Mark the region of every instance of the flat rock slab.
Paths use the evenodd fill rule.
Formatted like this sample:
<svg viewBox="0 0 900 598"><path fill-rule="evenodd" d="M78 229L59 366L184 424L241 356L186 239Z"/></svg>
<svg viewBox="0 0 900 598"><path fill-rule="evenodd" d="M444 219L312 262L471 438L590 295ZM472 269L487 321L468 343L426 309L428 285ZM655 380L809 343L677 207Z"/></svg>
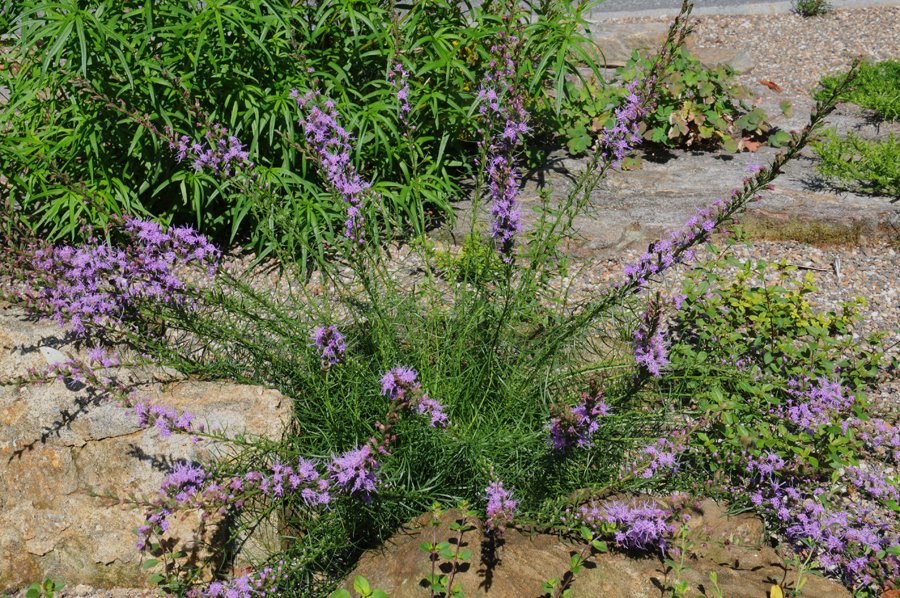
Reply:
<svg viewBox="0 0 900 598"><path fill-rule="evenodd" d="M685 569L678 577L689 584L691 596L710 591L709 573L715 571L722 595L731 598L757 598L768 595L772 585L796 582L797 574L765 543L762 522L748 513L729 518L718 504L708 500L702 503L690 521L690 535L694 544L694 554L687 560ZM549 534L526 534L514 529L505 530L503 544L495 549L487 543L480 520L469 521L478 528L463 536L463 547L473 551L472 559L461 567L455 578L454 585L458 582L465 596L486 596L498 598L537 598L546 594L541 587L548 579L561 577L568 568L571 555L582 552L583 546ZM418 518L387 541L382 548L366 552L344 586L351 590L355 575L365 576L373 588L381 589L393 598L418 598L428 591L424 581L431 573L431 562L420 546L423 542L446 541L457 536L448 527L461 516L458 511L448 511L437 526L432 528L430 513ZM596 556L575 578L571 587L573 596L596 596L606 598L655 598L667 594L665 588L676 580L658 556L629 555L612 552ZM806 573L803 595L842 598L852 595L837 582Z"/></svg>
<svg viewBox="0 0 900 598"><path fill-rule="evenodd" d="M127 499L155 497L164 477L177 462L207 461L221 455L225 447L210 440L193 441L181 433L163 438L156 429L140 429L132 412L91 396L90 391L55 382L51 384L6 384L0 388L0 592L47 578L65 582L70 588L82 583L95 587L138 587L146 584L148 573L140 568L142 556L137 552L135 531L143 522L143 511ZM290 416L290 401L276 391L228 383L179 381L169 383L153 382L139 384L135 391L149 402L191 412L211 429L279 439ZM23 375L28 367L43 368L48 364L40 349L49 347L74 357L77 352L55 324L29 321L16 309L1 309L0 314L0 375L4 381ZM199 542L192 513L186 513L178 525L184 545ZM261 538L248 543L255 557L268 551ZM140 377L133 372L116 372L120 376Z"/></svg>
<svg viewBox="0 0 900 598"><path fill-rule="evenodd" d="M669 27L669 23L657 21L631 22L622 23L603 21L593 21L589 20L590 36L600 54L597 63L607 68L625 66L635 51L644 52L656 52L665 40ZM686 48L706 66L728 65L739 72L749 72L755 66L749 54L738 47L714 48L699 47L690 35L686 41Z"/></svg>
<svg viewBox="0 0 900 598"><path fill-rule="evenodd" d="M737 153L677 150L655 154L643 154L639 167L625 171L614 171L591 193L588 209L574 221L576 236L567 248L575 257L588 258L606 255L625 249L642 249L667 231L679 228L690 216L719 198L726 198L756 166L767 165L780 150L764 146L754 153ZM834 186L816 174L816 156L808 148L801 157L788 165L783 173L740 218L752 236L779 240L786 239L816 244L866 244L870 242L900 239L900 204L895 198L861 194ZM584 170L586 158L573 158L560 150L550 155L545 167L525 174L520 199L524 227L534 226L541 203L539 190L542 186L550 190L551 205L558 205ZM842 107L828 119L840 133L851 131L863 137L885 137L892 126L871 121L861 110L848 106ZM471 202L457 203L458 219L453 229L436 233L437 239L460 242L471 228ZM775 123L788 130L798 128L807 121L811 102L796 104L791 117L773 116ZM482 205L477 216L482 229L487 231L490 221L489 206ZM778 96L771 96L764 105L770 115L778 114Z"/></svg>

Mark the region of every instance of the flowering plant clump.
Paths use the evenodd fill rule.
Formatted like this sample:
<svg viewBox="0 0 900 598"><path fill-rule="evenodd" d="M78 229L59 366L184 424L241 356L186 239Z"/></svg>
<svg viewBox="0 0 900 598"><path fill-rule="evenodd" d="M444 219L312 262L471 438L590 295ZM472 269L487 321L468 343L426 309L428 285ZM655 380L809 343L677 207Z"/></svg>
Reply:
<svg viewBox="0 0 900 598"><path fill-rule="evenodd" d="M890 512L869 507L851 510L834 506L830 491L824 487L811 484L780 456L770 453L760 459L751 459L747 464L751 504L782 524L786 536L800 553L826 571L837 575L851 588L867 588L900 574L900 532L897 528L896 519ZM850 467L844 472L843 481L860 491L865 491L880 499L898 495L897 488L882 476Z"/></svg>
<svg viewBox="0 0 900 598"><path fill-rule="evenodd" d="M856 402L856 397L846 391L838 380L830 381L823 377L814 382L807 379L799 380L793 379L789 380L790 387L788 391L790 397L779 410L779 414L796 426L804 431L811 432L822 426L830 424L836 416L843 416L847 414Z"/></svg>
<svg viewBox="0 0 900 598"><path fill-rule="evenodd" d="M612 500L598 504L594 501L581 505L574 510L570 509L563 515L563 521L569 524L583 525L593 530L602 532L609 531L618 545L627 550L665 550L667 540L675 531L675 525L671 523L672 513L648 502L637 502L631 504L618 500Z"/></svg>
<svg viewBox="0 0 900 598"><path fill-rule="evenodd" d="M207 119L256 136L244 145L222 127L213 127L201 141L171 137L176 158L200 171L179 176L232 194L237 186L220 179L250 173L274 185L252 194L252 216L302 226L334 212L342 215L344 242L334 243L335 226L316 224L316 271L298 262L290 239L266 238L284 273L277 282L255 270L217 269L221 254L194 230L129 219L86 244L54 247L34 242L21 266L21 301L86 337L89 364L64 361L30 380L59 379L97 387L154 429L153 438L184 434L230 449L219 462L172 461L158 491L141 503L145 517L137 536L141 551L164 560L159 577L166 591L197 596L322 595L341 585L362 551L437 502L432 522L438 529L441 503L484 505L483 564L499 563L512 525L579 533L588 545L574 555L567 576L550 585L555 596L564 596L585 558L609 548L686 555L673 541L677 509L632 496L647 490L728 494L739 509L756 509L784 547L851 587L886 587L897 573L896 464L900 441L894 422L869 418L864 392L879 376L879 350L852 337L853 305L839 313L812 313L805 283L795 289L780 268L776 287L757 264L724 280L723 266L698 262L682 294L664 301L651 290L672 267L696 261L701 246L730 225L800 151L835 104L828 99L768 166L755 168L728 197L698 211L683 227L650 244L616 282L572 304L558 284L569 275L564 249L600 180L635 150L664 73L687 35L686 12L676 18L664 46L623 89L623 102L597 138L583 171L562 198L541 187L542 205L531 222L519 195L519 163L533 130L554 104L541 69L555 68L558 95L571 83L560 65L578 54L543 54L540 31L565 40L583 25L568 2L552 3L553 27L535 30L526 14L489 15L493 2L476 9L438 2L459 27L434 30L427 45L445 49L441 60L418 61L433 49L405 42L405 28L444 19L416 2L398 14L391 3L377 3L398 20L356 19L322 5L317 20L338 19L354 35L308 37L307 26L284 38L300 68L275 87L324 90L294 93L302 134L295 139L293 102L278 92L251 106L279 106L257 127L243 126L240 117ZM293 418L277 438L233 437L206 429L193 414L146 402L114 379L122 360L102 348L111 343L196 379L230 379L279 390ZM485 250L469 252L466 269L479 275L442 276L436 241L407 237L432 215L418 208L453 197L444 177L464 178L473 174L472 235ZM454 576L471 556L461 535L477 529L466 506L454 544L436 540L425 544L433 569L426 581L434 593L455 593ZM270 554L253 555L253 572L200 583L204 570L222 570L276 516L279 540ZM196 568L181 556L175 522L189 509L201 516L196 542L212 555ZM480 174L460 172L470 161L430 156L432 144L442 153L455 143L478 149ZM353 68L338 76L358 35L369 36L365 74ZM481 188L490 201L491 240L477 236ZM282 141L285 153L277 168L248 163ZM306 24L307 4L290 3L289 21ZM389 213L404 194L417 196L412 211ZM439 104L465 105L449 125ZM372 149L388 143L402 149L387 157ZM491 29L470 36L469 18ZM360 580L358 593L376 595ZM412 121L435 137L420 136Z"/></svg>
<svg viewBox="0 0 900 598"><path fill-rule="evenodd" d="M81 335L91 328L123 328L139 320L139 308L148 303L183 303L186 286L183 273L186 268L200 266L210 277L215 273L221 254L208 240L190 227L174 227L166 231L157 223L128 217L121 228L126 240L125 245L115 245L95 237L83 245L34 246L27 252L30 256L30 269L16 298L32 311L50 316L62 326L67 326Z"/></svg>

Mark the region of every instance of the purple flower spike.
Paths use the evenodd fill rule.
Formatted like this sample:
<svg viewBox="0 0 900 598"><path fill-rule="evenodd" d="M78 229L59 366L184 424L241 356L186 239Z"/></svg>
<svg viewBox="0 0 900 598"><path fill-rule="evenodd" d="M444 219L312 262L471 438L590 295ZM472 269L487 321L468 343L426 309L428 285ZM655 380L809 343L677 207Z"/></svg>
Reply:
<svg viewBox="0 0 900 598"><path fill-rule="evenodd" d="M593 445L592 438L600 427L599 419L608 413L608 408L602 399L602 391L597 391L592 393L583 393L579 402L575 405L555 409L556 414L547 426L551 448L555 452L562 452L574 446L581 448L589 448Z"/></svg>
<svg viewBox="0 0 900 598"><path fill-rule="evenodd" d="M599 140L599 150L602 154L614 167L618 167L624 159L641 141L639 126L642 119L652 109L652 104L647 94L653 89L653 82L643 75L628 83L626 87L628 94L623 105L617 108L614 113L615 123L612 128L605 129L601 132Z"/></svg>
<svg viewBox="0 0 900 598"><path fill-rule="evenodd" d="M346 349L346 344L344 338L335 325L330 325L326 327L316 327L312 334L312 339L320 354L322 367L327 370L343 361L344 356Z"/></svg>
<svg viewBox="0 0 900 598"><path fill-rule="evenodd" d="M498 254L505 263L512 264L515 258L515 239L521 229L520 212L517 203L519 184L515 154L529 129L527 125L528 115L524 107L524 97L516 85L516 64L514 56L518 49L519 39L501 31L498 43L491 47L492 58L477 96L479 112L483 119L481 127L482 140L479 144L485 152L485 164L489 193L492 203L491 211L493 218L491 232Z"/></svg>
<svg viewBox="0 0 900 598"><path fill-rule="evenodd" d="M378 461L373 457L371 446L367 444L358 449L348 451L339 456L333 457L329 469L333 481L340 489L348 494L359 494L366 498L375 492L377 485L377 481L375 473L379 466Z"/></svg>
<svg viewBox="0 0 900 598"><path fill-rule="evenodd" d="M502 481L492 481L486 490L487 500L485 525L489 531L495 531L502 532L507 524L512 522L513 517L517 509L518 502L511 498L512 492L505 489Z"/></svg>
<svg viewBox="0 0 900 598"><path fill-rule="evenodd" d="M638 365L655 377L660 377L662 371L669 363L667 355L667 348L663 332L663 315L662 304L658 299L650 302L648 309L642 315L640 325L634 333L634 349L635 359Z"/></svg>
<svg viewBox="0 0 900 598"><path fill-rule="evenodd" d="M411 110L411 106L409 102L409 74L402 64L398 62L388 71L388 81L395 90L396 94L396 99L400 109L399 115L401 124L404 129L404 136L408 134L408 130L412 129L409 124L409 115Z"/></svg>
<svg viewBox="0 0 900 598"><path fill-rule="evenodd" d="M309 92L302 96L295 89L291 94L303 112L300 123L304 130L308 147L316 161L321 175L333 193L341 197L346 206L345 237L361 245L364 241L363 230L364 218L363 211L364 201L371 185L360 177L351 161L352 148L350 144L350 135L339 123L339 115L332 100L327 99L323 100L318 92Z"/></svg>

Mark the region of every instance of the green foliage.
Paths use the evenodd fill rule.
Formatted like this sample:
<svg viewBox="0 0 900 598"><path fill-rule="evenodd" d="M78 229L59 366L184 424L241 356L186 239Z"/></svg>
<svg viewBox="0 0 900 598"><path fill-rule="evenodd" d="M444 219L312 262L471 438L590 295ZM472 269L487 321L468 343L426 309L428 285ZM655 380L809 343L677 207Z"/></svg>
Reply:
<svg viewBox="0 0 900 598"><path fill-rule="evenodd" d="M258 249L281 247L304 258L333 243L334 232L344 222L343 206L323 191L303 152L291 90L317 89L332 97L355 141L354 164L383 199L384 219L392 219L401 229L421 232L429 221L450 216L449 200L457 191L456 176L469 169L476 131L470 113L492 41L505 23L489 9L446 0L414 2L401 8L392 2L336 0L320 3L267 0L191 2L186 0L138 5L117 0L63 0L49 4L40 0L23 0L18 7L23 33L13 52L3 55L6 63L0 82L11 89L10 106L0 114L0 168L9 179L10 206L31 228L46 231L51 238L78 236L84 223L102 226L114 215L126 213L169 221L187 221L223 239L253 242ZM588 39L582 32L581 6L573 2L553 2L538 7L534 19L520 21L524 41L518 76L535 115L556 113L569 102L562 84L585 59ZM268 193L248 193L240 183L225 181L176 162L167 131L198 140L214 122L223 125L245 144ZM395 62L410 70L411 130L404 137L395 93L385 77Z"/></svg>
<svg viewBox="0 0 900 598"><path fill-rule="evenodd" d="M800 16L805 17L821 16L827 13L831 10L831 7L826 0L792 0L792 8L794 12Z"/></svg>
<svg viewBox="0 0 900 598"><path fill-rule="evenodd" d="M854 464L861 451L861 441L841 433L839 421L807 431L788 427L776 410L788 400L793 383L799 380L838 380L850 392L858 393L855 409L859 415L865 407L862 392L876 380L880 355L877 337L864 344L853 337L853 327L866 303L862 298L842 303L839 311L813 311L808 299L816 290L810 274L797 278L795 269L784 264L741 262L725 256L692 272L685 284L686 299L675 323L675 338L670 355L672 363L668 381L676 383L671 392L685 399L690 406L713 415L714 425L695 436L703 450L699 461L714 474L721 465L707 456L746 453L755 458L772 451L786 460L796 459L818 475L827 477L844 465ZM719 272L724 265L737 269L733 280L725 279Z"/></svg>
<svg viewBox="0 0 900 598"><path fill-rule="evenodd" d="M667 147L688 147L698 149L711 149L721 146L730 151L741 150L743 137L762 140L769 138L770 145L777 146L787 141L786 133L773 131L764 112L758 108L751 109L743 102L746 92L732 80L736 71L725 65L708 68L684 48L680 48L670 66L666 69L655 110L649 116L642 127L645 140ZM577 154L586 151L593 142L592 134L612 124L615 109L624 101L627 92L623 87L605 86L597 88L584 87L579 111L574 113L572 123L566 129L569 150ZM617 70L617 77L626 82L632 80L648 67L648 58L642 53L635 51L626 66Z"/></svg>
<svg viewBox="0 0 900 598"><path fill-rule="evenodd" d="M354 590L360 598L388 598L388 594L379 589L372 589L367 579L362 576L356 576L354 580ZM340 589L330 593L330 598L352 598L351 593L345 589Z"/></svg>
<svg viewBox="0 0 900 598"><path fill-rule="evenodd" d="M882 62L870 63L863 63L860 67L858 76L853 85L841 95L841 99L875 111L882 118L889 120L900 120L900 61L894 60L887 60ZM817 93L817 97L823 97L832 91L840 80L840 76L824 77L821 82L822 89Z"/></svg>
<svg viewBox="0 0 900 598"><path fill-rule="evenodd" d="M35 582L29 585L25 592L25 598L53 598L56 592L60 591L64 586L64 584L47 579L40 583Z"/></svg>
<svg viewBox="0 0 900 598"><path fill-rule="evenodd" d="M476 284L483 284L500 279L504 272L504 264L490 243L486 241L483 235L473 234L466 237L456 254L446 250L434 251L435 264L441 274L449 280L456 280Z"/></svg>
<svg viewBox="0 0 900 598"><path fill-rule="evenodd" d="M845 137L839 137L833 128L824 132L821 140L814 143L812 147L821 159L817 166L818 172L824 176L838 179L863 192L900 197L900 140L891 134L884 140L867 140L850 133Z"/></svg>

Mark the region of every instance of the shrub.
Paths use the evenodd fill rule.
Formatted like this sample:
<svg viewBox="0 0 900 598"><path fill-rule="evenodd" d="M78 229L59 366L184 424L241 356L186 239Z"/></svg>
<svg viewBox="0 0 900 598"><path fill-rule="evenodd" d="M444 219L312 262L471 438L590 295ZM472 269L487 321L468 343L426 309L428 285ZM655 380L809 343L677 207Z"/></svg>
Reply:
<svg viewBox="0 0 900 598"><path fill-rule="evenodd" d="M672 63L665 72L655 109L642 124L642 133L646 140L665 147L688 147L696 149L710 149L722 146L728 151L737 151L744 148L745 138L751 140L769 140L770 145L777 147L787 140L787 133L780 131L775 132L767 121L765 113L759 108L752 109L743 102L746 92L732 80L736 71L725 65L708 68L684 48L679 48ZM615 108L621 104L628 92L621 87L605 86L591 94L589 88L585 89L583 104L573 116L574 123L567 129L569 150L580 154L591 146L591 134L611 124ZM646 69L649 60L645 54L635 51L626 66L617 70L617 76L627 81L632 79L636 72Z"/></svg>
<svg viewBox="0 0 900 598"><path fill-rule="evenodd" d="M860 68L860 74L853 86L841 95L841 100L851 102L874 111L882 118L888 120L897 120L900 116L900 63L894 59L875 63L863 63ZM839 76L823 78L821 83L822 89L818 93L821 98L830 92L840 80Z"/></svg>
<svg viewBox="0 0 900 598"><path fill-rule="evenodd" d="M885 140L867 140L850 133L845 137L839 137L834 129L825 131L821 140L812 145L821 160L817 166L818 172L824 176L838 179L863 192L900 197L900 141L892 133Z"/></svg>
<svg viewBox="0 0 900 598"><path fill-rule="evenodd" d="M101 225L124 214L189 223L224 240L251 240L259 249L283 246L304 258L332 243L343 217L320 187L297 143L297 111L290 90L315 88L331 97L357 139L351 161L373 184L389 217L400 227L421 232L429 220L450 217L449 202L470 165L474 136L469 111L495 35L505 25L488 10L455 1L415 2L402 9L380 1L311 3L282 0L134 3L111 0L46 2L25 0L16 4L23 33L0 80L11 90L10 104L0 116L0 166L8 180L9 203L31 228L46 231L51 238L76 238L83 224ZM586 54L579 2L543 3L523 26L516 79L527 93L527 104L537 113L559 111L568 101L561 85ZM217 176L217 172L178 165L178 143L206 145L206 135L231 137L268 192L249 192L245 184ZM412 104L396 97L403 85Z"/></svg>
<svg viewBox="0 0 900 598"><path fill-rule="evenodd" d="M793 11L801 17L807 17L820 16L828 13L831 9L831 7L826 0L793 0L792 5Z"/></svg>

